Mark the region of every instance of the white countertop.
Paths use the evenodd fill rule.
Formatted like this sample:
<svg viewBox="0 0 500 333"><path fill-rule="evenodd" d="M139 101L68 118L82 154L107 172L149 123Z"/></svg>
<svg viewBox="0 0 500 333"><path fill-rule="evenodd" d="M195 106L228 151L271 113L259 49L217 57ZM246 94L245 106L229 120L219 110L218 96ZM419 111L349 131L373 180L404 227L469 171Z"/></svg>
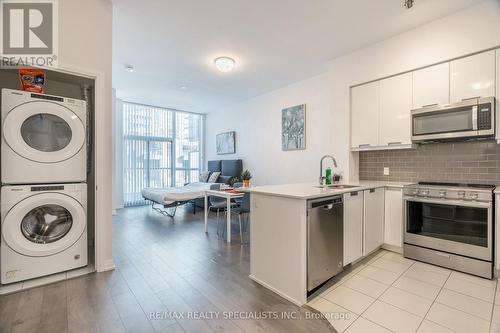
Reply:
<svg viewBox="0 0 500 333"><path fill-rule="evenodd" d="M271 185L251 187L246 190L252 193L264 194L266 195L286 197L296 199L312 199L363 190L381 187L402 187L413 183L401 182L367 181L360 181L358 182L350 182L345 185L356 185L356 187L340 189L322 188L314 187L318 184L310 183L287 184L277 185Z"/></svg>

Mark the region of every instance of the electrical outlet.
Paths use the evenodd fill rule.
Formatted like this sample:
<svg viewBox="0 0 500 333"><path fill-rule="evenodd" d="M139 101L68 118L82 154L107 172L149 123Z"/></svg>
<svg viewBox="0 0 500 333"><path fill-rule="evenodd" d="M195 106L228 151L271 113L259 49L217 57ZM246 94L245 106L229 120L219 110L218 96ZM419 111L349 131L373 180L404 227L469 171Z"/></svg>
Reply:
<svg viewBox="0 0 500 333"><path fill-rule="evenodd" d="M388 176L390 174L389 169L389 167L384 167L383 171L383 175Z"/></svg>

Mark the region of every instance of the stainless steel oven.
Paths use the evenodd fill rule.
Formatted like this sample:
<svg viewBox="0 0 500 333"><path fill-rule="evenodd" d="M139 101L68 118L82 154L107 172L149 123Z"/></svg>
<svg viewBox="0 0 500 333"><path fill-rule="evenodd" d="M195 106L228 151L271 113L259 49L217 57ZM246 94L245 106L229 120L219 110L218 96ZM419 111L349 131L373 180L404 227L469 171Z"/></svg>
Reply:
<svg viewBox="0 0 500 333"><path fill-rule="evenodd" d="M495 135L495 97L489 97L487 98L476 98L465 100L461 102L443 106L441 105L432 105L411 111L411 119L412 141L418 142L448 140L455 139L481 137L491 137Z"/></svg>
<svg viewBox="0 0 500 333"><path fill-rule="evenodd" d="M404 190L405 212L405 221L404 248L405 256L488 278L492 278L493 256L493 187L486 185L467 185L453 184L422 183L415 185L407 186Z"/></svg>

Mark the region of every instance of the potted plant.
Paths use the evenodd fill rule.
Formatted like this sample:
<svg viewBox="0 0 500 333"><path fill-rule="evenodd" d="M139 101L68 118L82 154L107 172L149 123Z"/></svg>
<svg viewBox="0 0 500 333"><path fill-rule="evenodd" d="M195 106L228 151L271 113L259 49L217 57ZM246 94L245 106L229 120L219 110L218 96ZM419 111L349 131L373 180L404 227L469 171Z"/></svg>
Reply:
<svg viewBox="0 0 500 333"><path fill-rule="evenodd" d="M245 187L249 187L250 181L250 180L252 177L252 175L248 169L246 170L244 170L241 175L241 178L243 182L243 186Z"/></svg>

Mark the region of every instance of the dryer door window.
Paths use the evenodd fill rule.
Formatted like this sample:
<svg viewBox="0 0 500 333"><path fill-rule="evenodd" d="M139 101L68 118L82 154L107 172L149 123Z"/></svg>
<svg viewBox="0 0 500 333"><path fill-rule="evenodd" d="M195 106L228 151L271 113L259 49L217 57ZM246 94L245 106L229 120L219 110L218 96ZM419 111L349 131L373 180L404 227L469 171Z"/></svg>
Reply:
<svg viewBox="0 0 500 333"><path fill-rule="evenodd" d="M65 208L58 205L49 204L47 205L43 205L33 209L26 214L21 223L21 231L25 238L34 243L38 243L45 244L54 242L64 237L70 230L73 223L73 219L71 213Z"/></svg>
<svg viewBox="0 0 500 333"><path fill-rule="evenodd" d="M18 106L12 109L6 116L3 122L3 134L5 141L10 148L21 157L33 161L43 163L56 163L64 161L73 157L85 147L86 134L84 123L73 111L66 107L53 102L29 102Z"/></svg>
<svg viewBox="0 0 500 333"><path fill-rule="evenodd" d="M31 116L24 121L21 127L21 134L25 142L31 147L37 150L45 152L52 152L59 151L66 147L70 143L72 136L72 131L68 123L61 118L52 114L42 113Z"/></svg>

